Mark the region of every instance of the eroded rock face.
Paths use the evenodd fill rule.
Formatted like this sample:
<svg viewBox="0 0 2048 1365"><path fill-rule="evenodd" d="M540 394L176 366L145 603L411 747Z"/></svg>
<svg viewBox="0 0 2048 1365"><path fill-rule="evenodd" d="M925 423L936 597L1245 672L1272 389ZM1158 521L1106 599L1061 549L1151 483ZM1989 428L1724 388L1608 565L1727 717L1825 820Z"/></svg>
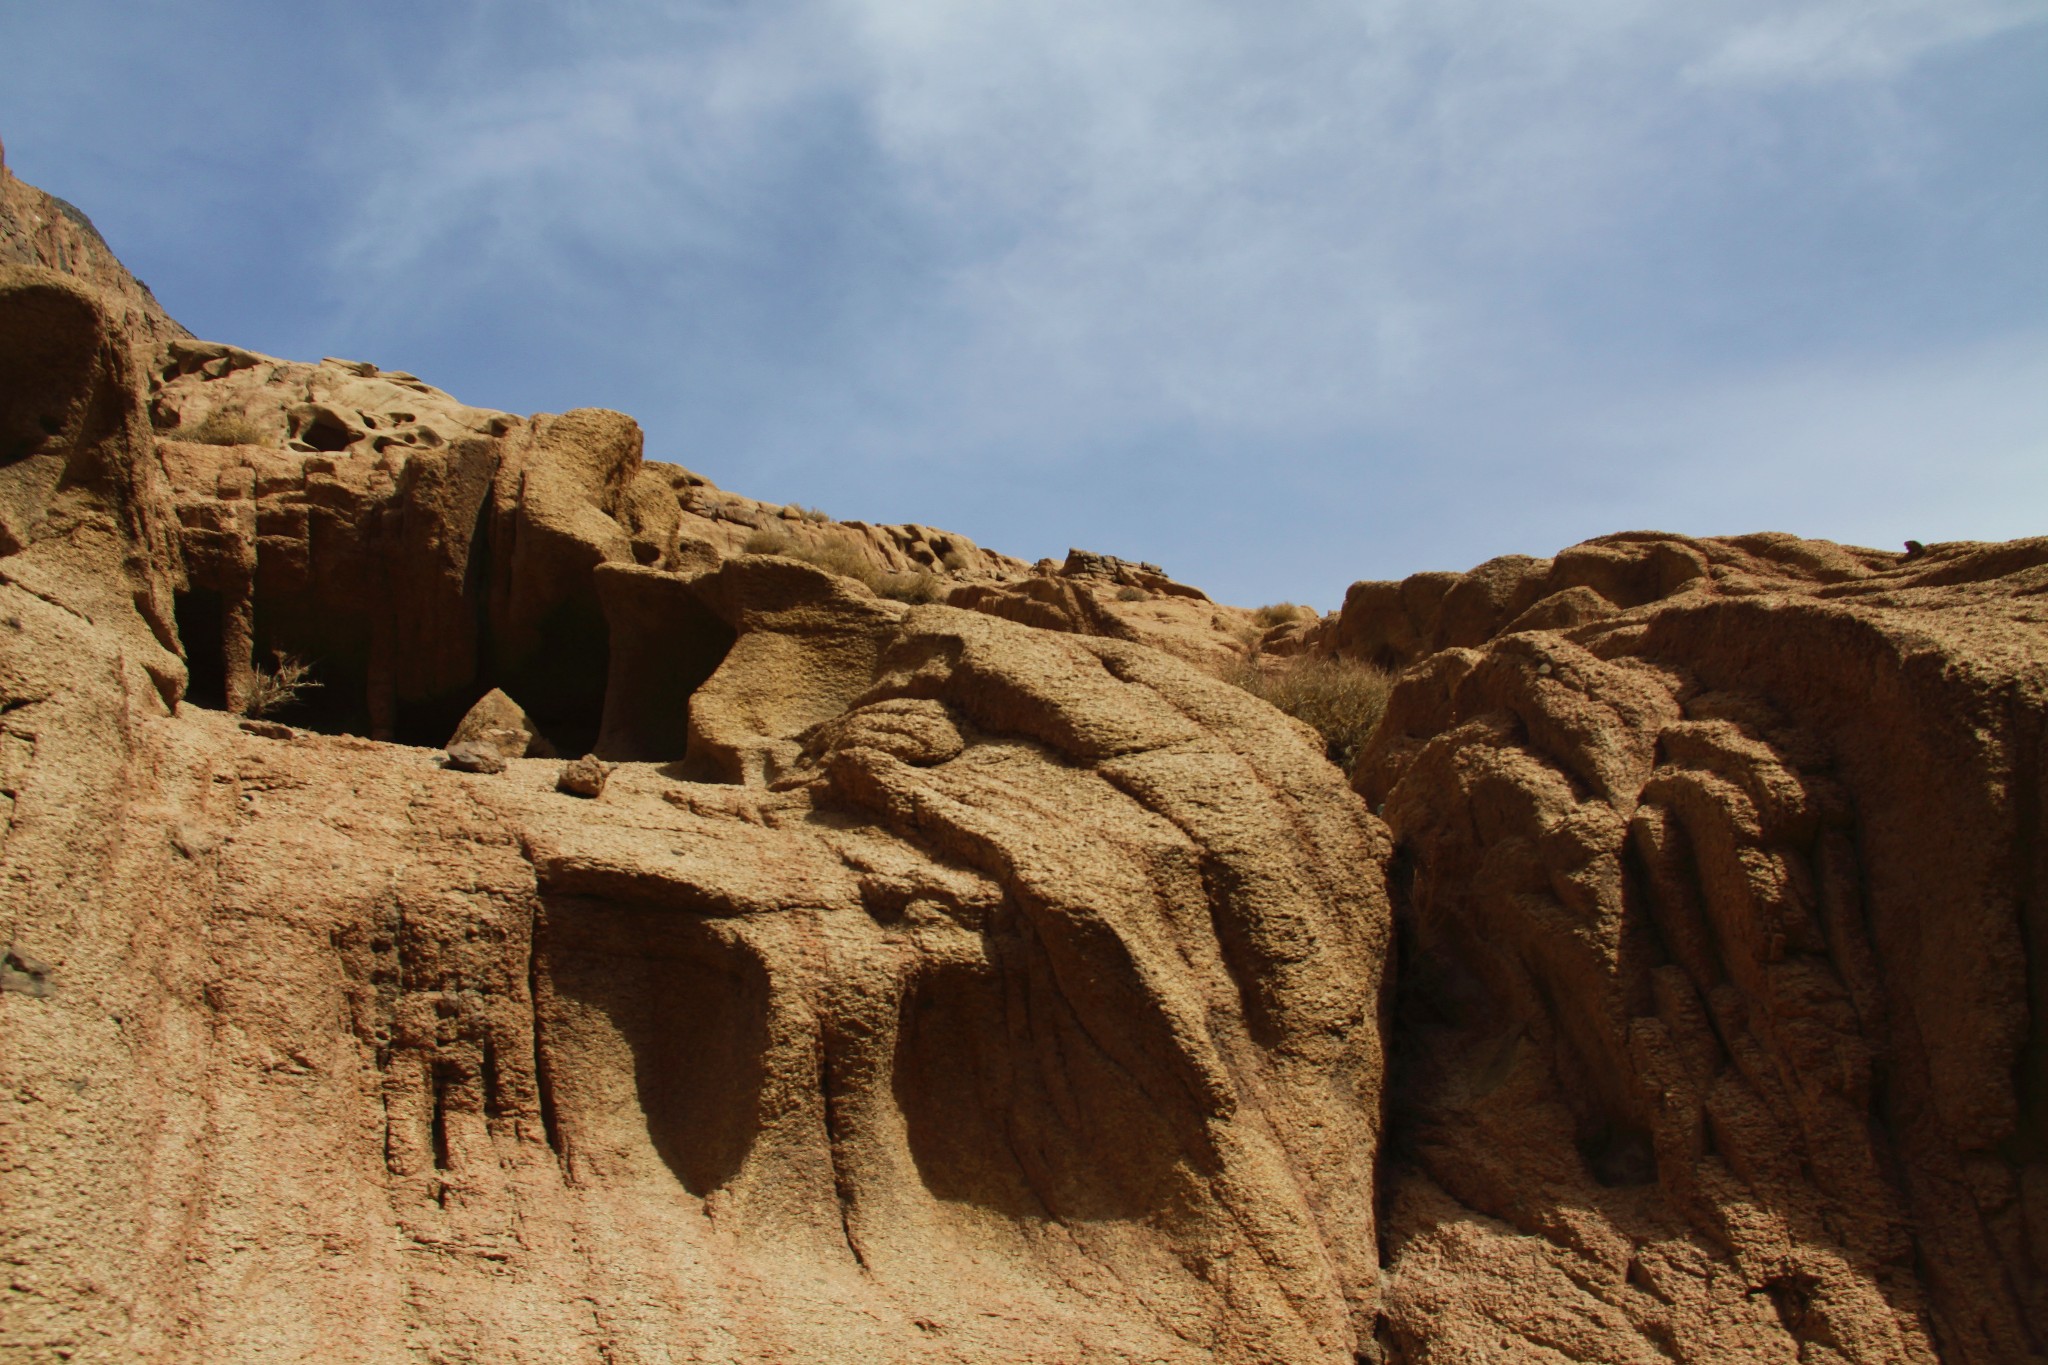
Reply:
<svg viewBox="0 0 2048 1365"><path fill-rule="evenodd" d="M954 586L945 600L954 605L1041 628L1141 643L1220 674L1261 649L1261 630L1248 610L1214 603L1198 589L1171 579L1158 566L1072 549L1063 563L1040 560L1028 576Z"/></svg>
<svg viewBox="0 0 2048 1365"><path fill-rule="evenodd" d="M1368 581L1352 584L1334 628L1316 646L1323 651L1396 669L1442 649L1475 647L1498 634L1537 629L1567 629L1691 593L1736 596L1813 588L1860 579L1894 566L1905 556L1772 533L1720 539L1697 539L1652 532L1626 532L1590 540L1544 561L1521 555L1501 556L1464 573L1421 573L1396 582Z"/></svg>
<svg viewBox="0 0 2048 1365"><path fill-rule="evenodd" d="M727 495L685 468L644 461L642 434L630 417L594 408L530 418L468 406L412 375L353 360L294 363L181 336L156 347L147 403L179 528L179 613L195 701L238 710L280 655L319 659L321 684L297 718L315 727L437 745L487 690L506 691L557 750L580 753L598 743L609 667L618 651L606 614L632 605L602 596L599 565L699 572L754 549L771 548L881 575L930 578L933 586L1021 577L1025 566L934 528L834 522L818 513ZM679 662L700 683L721 655L688 641L622 662L630 668ZM679 743L681 721L636 737L614 726L603 743L610 757L680 757L636 746Z"/></svg>
<svg viewBox="0 0 2048 1365"><path fill-rule="evenodd" d="M0 1358L112 1361L1753 1362L2040 1361L2048 1293L2048 540L1872 552L1769 535L1708 542L1646 533L1353 591L1339 619L1271 625L1104 555L1027 568L928 527L871 527L737 498L643 454L631 419L595 409L529 419L469 408L412 377L340 360L302 366L153 332L118 298L44 268L0 268L0 1260ZM1256 649L1407 664L1384 723L1345 781L1313 734L1207 671ZM238 721L265 661L290 652L315 670L321 702ZM874 575L930 575L951 602L910 606L870 590Z"/></svg>
<svg viewBox="0 0 2048 1365"><path fill-rule="evenodd" d="M4 149L0 149L0 264L40 267L76 278L94 290L111 322L146 348L158 342L189 335L183 327L170 318L148 288L124 267L83 210L16 177L5 166Z"/></svg>
<svg viewBox="0 0 2048 1365"><path fill-rule="evenodd" d="M63 422L48 455L104 470L0 563L0 753L8 796L0 848L7 954L0 1001L6 1353L104 1360L1332 1361L1369 1349L1380 1306L1373 1188L1381 1085L1380 976L1391 921L1377 878L1386 834L1295 723L1163 654L934 605L910 608L786 556L743 556L670 569L595 556L579 584L615 622L605 734L646 736L666 706L687 719L675 759L618 762L597 801L556 790L561 763L492 748L502 772L452 771L434 750L252 721L179 702L180 676L150 632L110 621L180 563L181 542L126 514L157 453L137 419L86 439ZM512 505L521 536L600 546L614 469L601 419ZM77 413L140 412L141 378L90 297L41 275L0 293L6 307L82 306L101 333L46 367ZM445 489L487 486L421 472L386 504L446 526ZM666 629L726 642L704 680L670 670ZM518 731L524 712L487 704L479 731ZM526 427L540 451L574 416ZM0 419L37 394L0 386Z"/></svg>
<svg viewBox="0 0 2048 1365"><path fill-rule="evenodd" d="M1391 1333L1416 1360L1473 1359L1494 1345L1582 1360L2031 1361L2048 1347L2048 1014L2038 966L2048 948L2042 785L2048 766L2048 541L1933 547L1911 559L1771 537L1714 543L1632 537L1553 561L1626 566L1659 585L1694 565L1693 587L1662 598L1608 585L1605 609L1530 624L1524 566L1462 580L1441 596L1446 616L1466 583L1481 582L1506 633L1432 656L1406 672L1355 780L1388 820L1400 847L1392 879L1403 925L1387 1226Z"/></svg>

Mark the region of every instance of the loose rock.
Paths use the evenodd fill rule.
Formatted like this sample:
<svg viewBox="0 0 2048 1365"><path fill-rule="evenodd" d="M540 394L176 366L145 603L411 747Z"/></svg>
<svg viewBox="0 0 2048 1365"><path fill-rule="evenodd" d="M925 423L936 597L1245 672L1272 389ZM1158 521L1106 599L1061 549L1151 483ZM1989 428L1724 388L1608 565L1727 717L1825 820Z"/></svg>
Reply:
<svg viewBox="0 0 2048 1365"><path fill-rule="evenodd" d="M555 787L563 793L593 799L601 796L611 770L609 765L591 755L564 763Z"/></svg>

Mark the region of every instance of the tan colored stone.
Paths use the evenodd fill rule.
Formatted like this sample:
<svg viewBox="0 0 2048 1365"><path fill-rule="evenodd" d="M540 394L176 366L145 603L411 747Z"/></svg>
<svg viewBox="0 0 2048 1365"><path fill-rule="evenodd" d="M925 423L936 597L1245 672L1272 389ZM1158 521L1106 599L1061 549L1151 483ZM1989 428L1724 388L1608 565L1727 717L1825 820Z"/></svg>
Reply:
<svg viewBox="0 0 2048 1365"><path fill-rule="evenodd" d="M2048 540L1868 551L1774 534L1707 540L1644 533L1352 590L1338 619L1271 626L1106 555L1025 567L924 526L875 527L736 497L642 455L631 419L593 409L526 420L467 408L410 376L342 359L305 367L164 333L98 256L72 270L0 268L0 1241L0 1358L102 1361L1466 1362L2036 1362L2048 1313L2048 799ZM1257 650L1408 665L1347 788L1310 732L1206 671ZM221 712L273 650L299 653L321 686L290 727ZM924 573L952 605L892 601L871 589ZM440 740L486 780L390 735ZM525 762L551 737L588 758Z"/></svg>
<svg viewBox="0 0 2048 1365"><path fill-rule="evenodd" d="M502 689L494 688L477 701L458 724L446 747L464 743L480 743L495 749L505 758L555 757L554 750L530 716Z"/></svg>

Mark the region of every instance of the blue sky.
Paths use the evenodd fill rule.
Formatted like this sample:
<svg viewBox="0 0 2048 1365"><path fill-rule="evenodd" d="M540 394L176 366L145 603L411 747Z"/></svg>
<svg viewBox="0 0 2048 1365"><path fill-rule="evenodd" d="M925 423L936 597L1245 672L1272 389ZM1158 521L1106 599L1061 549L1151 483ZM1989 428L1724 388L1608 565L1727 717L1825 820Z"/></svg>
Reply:
<svg viewBox="0 0 2048 1365"><path fill-rule="evenodd" d="M1874 545L2048 532L2048 0L1668 0L1223 4L1192 0L756 0L752 3L66 3L0 6L0 131L15 173L79 204L173 313L201 335L297 358L342 355L413 371L473 403L525 411L611 405L642 421L650 450L740 492L871 520L924 520L1030 559L1075 545L1155 561L1226 600L1337 602L1349 581L1553 550L1599 532L1650 527L1709 534L1774 528Z"/></svg>

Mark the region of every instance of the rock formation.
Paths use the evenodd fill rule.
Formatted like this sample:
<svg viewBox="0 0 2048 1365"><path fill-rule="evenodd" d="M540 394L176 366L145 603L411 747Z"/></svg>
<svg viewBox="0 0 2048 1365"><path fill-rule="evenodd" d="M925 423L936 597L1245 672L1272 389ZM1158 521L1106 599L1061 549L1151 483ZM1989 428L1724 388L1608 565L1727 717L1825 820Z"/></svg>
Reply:
<svg viewBox="0 0 2048 1365"><path fill-rule="evenodd" d="M1383 1173L1391 1335L1418 1359L1474 1359L1505 1339L1519 1358L2028 1361L2048 1346L2048 806L2048 540L1932 547L1904 556L1765 535L1720 542L1631 534L1604 538L1545 561L1499 560L1472 572L1353 587L1334 633L1335 648L1422 659L1405 672L1355 777L1398 841L1390 877L1401 928L1392 1080L1394 1146Z"/></svg>
<svg viewBox="0 0 2048 1365"><path fill-rule="evenodd" d="M4 146L0 146L0 265L37 265L79 278L96 289L123 329L140 339L145 346L190 334L166 313L147 286L135 278L118 259L87 215L74 205L16 178L6 167Z"/></svg>
<svg viewBox="0 0 2048 1365"><path fill-rule="evenodd" d="M631 424L611 413L513 422L462 409L397 376L281 365L174 341L154 378L157 411L237 375L365 425L341 448L157 441L148 379L107 307L65 277L19 268L0 277L0 424L28 452L4 469L10 553L0 561L7 1209L0 1250L14 1270L1 1351L72 1359L1347 1360L1378 1314L1375 1159L1385 834L1300 726L1176 660L1128 643L1037 630L946 605L906 606L790 556L690 557L644 538L630 490L646 485ZM223 648L230 664L288 647L368 698L297 709L300 726L241 721L188 700ZM510 677L524 690L473 706L457 747L487 749L492 775L445 768L434 751L364 734ZM622 758L596 799L556 791L560 762L524 756L529 724ZM369 432L436 432L378 451Z"/></svg>
<svg viewBox="0 0 2048 1365"><path fill-rule="evenodd" d="M412 376L346 360L301 365L190 338L77 242L0 270L0 1153L0 1360L655 1362L2030 1362L2048 1358L2048 540L1875 552L1783 537L1610 536L1557 555L1353 588L1340 615L1267 624L1143 565L1080 552L1032 567L930 527L865 525L738 497L645 456L632 420L598 409L529 418L468 407ZM1251 652L1402 667L1385 719L1347 775L1316 734L1213 675ZM41 206L10 181L0 241Z"/></svg>

